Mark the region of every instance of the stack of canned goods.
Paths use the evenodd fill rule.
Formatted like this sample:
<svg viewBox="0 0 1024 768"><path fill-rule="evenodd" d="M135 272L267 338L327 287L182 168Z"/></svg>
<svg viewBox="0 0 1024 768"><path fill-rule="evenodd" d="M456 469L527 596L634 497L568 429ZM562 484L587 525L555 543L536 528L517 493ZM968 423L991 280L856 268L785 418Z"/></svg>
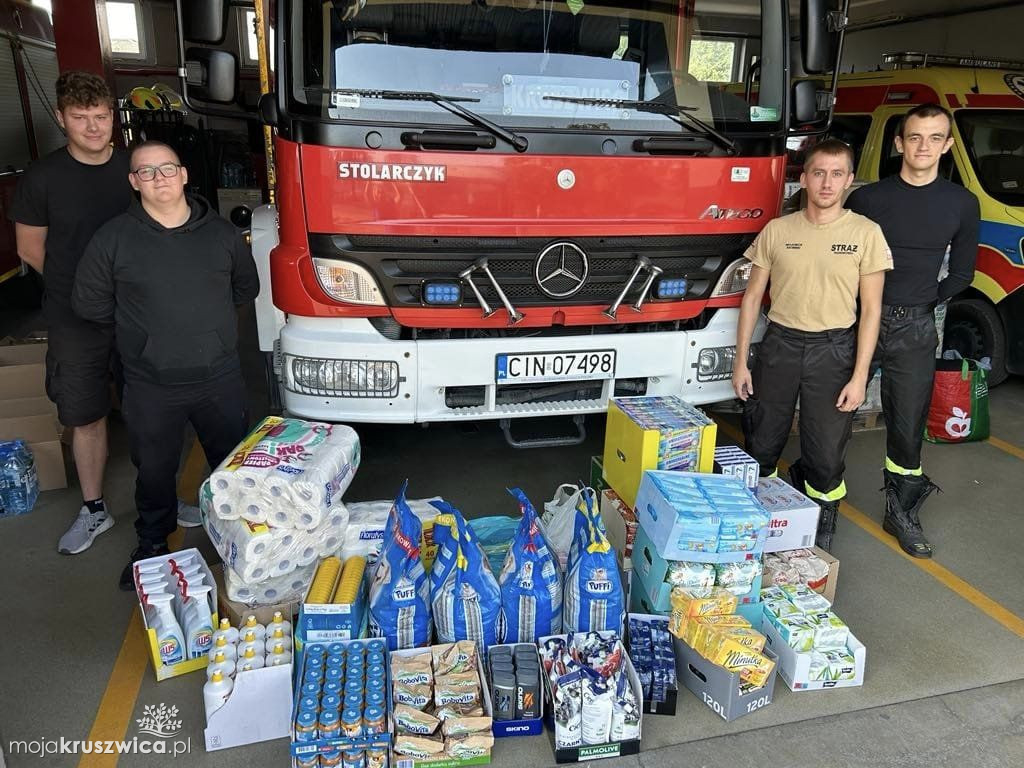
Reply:
<svg viewBox="0 0 1024 768"><path fill-rule="evenodd" d="M305 647L304 666L294 729L296 741L300 743L334 739L354 739L353 745L342 745L295 758L297 768L386 768L388 746L367 744L386 735L386 647L383 640L356 640L346 643L312 644Z"/></svg>

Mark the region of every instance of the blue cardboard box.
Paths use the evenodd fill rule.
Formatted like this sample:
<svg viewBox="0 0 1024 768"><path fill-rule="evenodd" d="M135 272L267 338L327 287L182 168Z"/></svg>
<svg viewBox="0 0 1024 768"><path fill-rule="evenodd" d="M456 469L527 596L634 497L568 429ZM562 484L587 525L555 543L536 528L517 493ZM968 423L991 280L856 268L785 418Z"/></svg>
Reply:
<svg viewBox="0 0 1024 768"><path fill-rule="evenodd" d="M649 470L644 473L637 498L636 511L639 523L637 537L639 541L641 529L647 534L647 538L654 543L655 551L665 560L713 563L738 562L762 556L768 529L769 514L738 478L677 472L662 473ZM764 514L765 524L758 532L756 539L751 540L750 550L735 552L699 551L680 548L679 541L686 531L687 519L679 516L679 511L662 493L652 478L661 474L677 477L716 478L720 481L732 484L750 499ZM634 544L633 560L635 569L638 556L636 544Z"/></svg>

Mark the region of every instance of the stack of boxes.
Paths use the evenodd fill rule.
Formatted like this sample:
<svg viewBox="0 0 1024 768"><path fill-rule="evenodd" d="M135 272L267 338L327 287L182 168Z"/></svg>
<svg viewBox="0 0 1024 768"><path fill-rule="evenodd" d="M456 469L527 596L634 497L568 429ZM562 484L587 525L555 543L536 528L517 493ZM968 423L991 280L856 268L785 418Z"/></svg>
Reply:
<svg viewBox="0 0 1024 768"><path fill-rule="evenodd" d="M617 398L610 403L602 470L608 489L602 492L602 517L613 544L623 552L622 567L632 569L630 613L669 616L673 611L673 591L727 595L747 626L760 627L762 610L760 599L762 558L770 517L752 493L759 479L757 463L735 447L716 450L717 426L705 414L677 397Z"/></svg>

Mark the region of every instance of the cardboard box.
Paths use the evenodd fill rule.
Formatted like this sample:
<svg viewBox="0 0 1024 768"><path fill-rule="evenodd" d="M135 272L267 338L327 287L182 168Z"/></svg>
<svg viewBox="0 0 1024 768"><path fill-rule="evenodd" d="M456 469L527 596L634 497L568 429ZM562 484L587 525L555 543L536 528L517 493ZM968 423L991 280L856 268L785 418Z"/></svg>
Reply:
<svg viewBox="0 0 1024 768"><path fill-rule="evenodd" d="M608 540L616 550L620 567L627 571L632 569L631 559L638 525L635 512L625 504L615 491L608 489L601 491L600 500L600 514L605 527Z"/></svg>
<svg viewBox="0 0 1024 768"><path fill-rule="evenodd" d="M56 405L43 395L36 397L30 397L6 399L0 399L0 422L8 419L26 416L47 415L51 417L56 425L57 415ZM59 433L60 425L56 426Z"/></svg>
<svg viewBox="0 0 1024 768"><path fill-rule="evenodd" d="M204 733L206 750L212 751L265 741L289 737L291 726L292 679L293 666L289 664L247 671L236 674L231 694L223 706L216 710L208 720Z"/></svg>
<svg viewBox="0 0 1024 768"><path fill-rule="evenodd" d="M665 701L657 702L644 698L643 703L643 713L654 715L675 715L677 707L678 689L677 685L673 684L667 689ZM654 620L666 620L665 615L639 613L631 611L627 619L627 628L629 619L637 619L649 623ZM625 635L627 642L627 649L631 655L631 659L636 657L632 650L632 640L627 630ZM674 647L673 649L673 662L674 660Z"/></svg>
<svg viewBox="0 0 1024 768"><path fill-rule="evenodd" d="M820 511L820 507L816 503L781 479L776 478L761 478L758 483L755 495L771 516L768 534L764 549L765 553L811 547L814 543Z"/></svg>
<svg viewBox="0 0 1024 768"><path fill-rule="evenodd" d="M603 456L591 456L590 482L589 485L595 492L599 494L609 487L604 478L603 469Z"/></svg>
<svg viewBox="0 0 1024 768"><path fill-rule="evenodd" d="M829 568L826 577L822 580L812 583L807 584L810 588L822 595L831 602L834 602L838 581L838 573L840 564L839 560L826 551L816 546L808 548L813 554L825 562Z"/></svg>
<svg viewBox="0 0 1024 768"><path fill-rule="evenodd" d="M821 690L835 688L863 686L866 661L866 647L850 632L846 647L855 659L855 674L853 679L836 681L810 681L809 669L811 658L811 653L798 653L786 644L772 622L765 616L762 621L761 630L766 636L766 649L771 649L778 657L778 674L792 691Z"/></svg>
<svg viewBox="0 0 1024 768"><path fill-rule="evenodd" d="M636 507L639 488L645 471L657 469L661 433L655 429L643 429L619 408L615 399L609 402L603 458L603 476L609 486L617 492L627 505ZM701 472L711 472L713 467L713 457L718 426L712 422L700 429L698 462L695 470Z"/></svg>
<svg viewBox="0 0 1024 768"><path fill-rule="evenodd" d="M186 659L173 666L164 666L161 659L156 630L149 627L142 596L137 593L139 609L147 639L151 661L157 681L160 681L207 668L208 655L193 659ZM191 548L143 560L138 563L165 563L172 559L180 559L191 556L197 559L207 584L211 585L210 595L213 603L217 604L218 591L212 572L197 548ZM217 613L212 613L211 618L211 627L216 628L219 624Z"/></svg>
<svg viewBox="0 0 1024 768"><path fill-rule="evenodd" d="M242 603L229 600L224 582L223 565L218 565L211 568L217 588L218 598L218 613L221 618L228 618L232 626L237 627L241 625L249 615L255 615L258 622L265 625L272 620L274 613L279 611L285 619L294 623L295 618L299 605L298 601L294 601L265 606L250 607Z"/></svg>
<svg viewBox="0 0 1024 768"><path fill-rule="evenodd" d="M598 759L625 756L638 753L642 736L643 720L641 715L639 726L641 738L598 745L591 745L566 748L556 748L556 728L559 727L553 716L553 693L550 680L547 675L542 675L543 690L548 702L547 726L552 740L556 763L575 763ZM642 701L643 693L639 678L627 653L623 653L623 660L629 684L637 701ZM540 638L537 643L542 646L550 637L560 637L565 639L565 634Z"/></svg>
<svg viewBox="0 0 1024 768"><path fill-rule="evenodd" d="M295 635L304 643L328 643L359 638L367 610L367 571L364 575L356 602L351 604L335 603L320 604L307 602L308 594L299 607L299 615L295 627ZM338 573L332 593L343 572L342 568Z"/></svg>
<svg viewBox="0 0 1024 768"><path fill-rule="evenodd" d="M719 563L739 562L760 557L763 552L768 530L767 526L762 528L750 552L704 552L679 549L678 542L685 522L678 520L677 510L662 494L653 481L650 473L645 473L637 500L636 511L640 528L653 543L654 549L664 560ZM634 568L639 555L634 551ZM675 473L692 476L696 473ZM737 480L737 487L743 487Z"/></svg>
<svg viewBox="0 0 1024 768"><path fill-rule="evenodd" d="M672 585L666 581L671 564L660 556L646 531L640 527L634 546L633 568L635 575L634 588L643 592L648 603L653 606L655 613L671 613L670 597ZM739 604L759 602L762 580L759 574L747 593L738 597Z"/></svg>
<svg viewBox="0 0 1024 768"><path fill-rule="evenodd" d="M467 766L491 764L491 752L483 756L473 758L455 759L447 757L431 760L419 760L395 754L392 750L391 757L391 768L463 768ZM485 716L493 716L493 710L490 692L484 670L482 657L477 655L477 669L481 684L481 702ZM424 652L424 648L398 650L390 652L389 657L413 655ZM388 709L389 733L393 734L395 729L392 715L393 705L389 685Z"/></svg>
<svg viewBox="0 0 1024 768"><path fill-rule="evenodd" d="M741 680L739 675L709 661L680 639L676 637L675 644L678 678L695 696L723 719L729 722L756 711L770 704L773 700L776 674L771 674L766 685L742 695L740 689ZM772 650L766 647L765 654L770 658L777 658Z"/></svg>
<svg viewBox="0 0 1024 768"><path fill-rule="evenodd" d="M51 413L46 414L5 418L0 419L0 441L4 441L20 439L26 442L34 457L40 492L68 487L62 445L57 431L56 420Z"/></svg>
<svg viewBox="0 0 1024 768"><path fill-rule="evenodd" d="M492 726L492 732L495 738L522 736L539 735L543 732L544 702L545 697L542 688L538 703L539 709L539 717L532 719L493 721ZM541 678L543 675L543 667L537 647L534 643L533 648L538 661L538 666ZM511 648L518 644L500 644ZM493 689L493 681L488 679L489 686ZM538 677L538 685L544 685ZM491 646L490 650L497 646Z"/></svg>
<svg viewBox="0 0 1024 768"><path fill-rule="evenodd" d="M757 488L760 472L760 468L756 460L740 448L733 446L720 446L715 449L714 456L714 469L716 473L740 478L749 489L753 490Z"/></svg>

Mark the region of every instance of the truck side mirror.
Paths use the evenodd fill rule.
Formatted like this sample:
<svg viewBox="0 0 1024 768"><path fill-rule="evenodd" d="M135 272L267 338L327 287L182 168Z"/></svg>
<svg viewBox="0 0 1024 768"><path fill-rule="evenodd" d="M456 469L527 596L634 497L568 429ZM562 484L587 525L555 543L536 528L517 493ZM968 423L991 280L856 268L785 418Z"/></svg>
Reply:
<svg viewBox="0 0 1024 768"><path fill-rule="evenodd" d="M819 105L819 95L823 93L824 83L816 80L800 80L793 83L792 106L792 124L798 126L820 121L824 116Z"/></svg>
<svg viewBox="0 0 1024 768"><path fill-rule="evenodd" d="M185 60L186 77L191 95L202 101L221 103L234 103L236 96L238 65L233 54L223 51L206 48L189 48L186 52Z"/></svg>
<svg viewBox="0 0 1024 768"><path fill-rule="evenodd" d="M272 91L267 93L262 94L259 99L257 109L261 121L265 126L276 127L279 121L279 113L276 100L276 94Z"/></svg>
<svg viewBox="0 0 1024 768"><path fill-rule="evenodd" d="M221 44L225 37L229 4L224 0L181 0L183 37L191 42L215 45Z"/></svg>
<svg viewBox="0 0 1024 768"><path fill-rule="evenodd" d="M801 51L803 68L807 74L820 74L830 71L833 67L839 37L835 15L839 12L834 8L832 0L801 0Z"/></svg>

